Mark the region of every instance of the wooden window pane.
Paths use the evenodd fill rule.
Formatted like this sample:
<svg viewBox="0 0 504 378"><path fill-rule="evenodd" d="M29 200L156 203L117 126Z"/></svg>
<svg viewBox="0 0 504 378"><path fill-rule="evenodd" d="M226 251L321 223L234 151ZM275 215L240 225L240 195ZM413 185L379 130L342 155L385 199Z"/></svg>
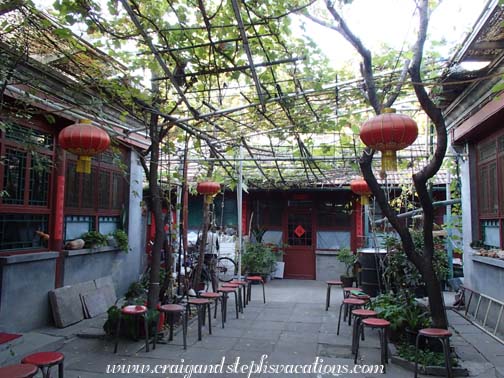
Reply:
<svg viewBox="0 0 504 378"><path fill-rule="evenodd" d="M491 141L481 144L478 146L479 158L480 161L483 161L495 158L496 154L496 144L495 140L491 140Z"/></svg>
<svg viewBox="0 0 504 378"><path fill-rule="evenodd" d="M80 237L83 233L93 230L93 218L90 216L66 216L65 219L65 238L64 236L65 241L73 240Z"/></svg>
<svg viewBox="0 0 504 378"><path fill-rule="evenodd" d="M29 193L29 205L48 206L49 177L50 177L49 173L51 169L51 162L50 158L38 153L32 155L30 174Z"/></svg>
<svg viewBox="0 0 504 378"><path fill-rule="evenodd" d="M22 205L24 203L25 181L26 159L26 153L17 150L7 149L6 152L6 157L4 161L4 176L3 189L6 193L3 197L3 202L7 204L18 204Z"/></svg>
<svg viewBox="0 0 504 378"><path fill-rule="evenodd" d="M94 166L91 174L81 174L82 186L82 208L95 208L96 204L95 203L96 194L95 183L96 169Z"/></svg>
<svg viewBox="0 0 504 378"><path fill-rule="evenodd" d="M110 206L114 209L121 209L124 204L125 182L124 178L122 174L116 173L112 173L112 206Z"/></svg>
<svg viewBox="0 0 504 378"><path fill-rule="evenodd" d="M36 249L45 248L42 240L35 232L39 230L46 232L48 231L48 215L28 214L0 214L0 250L25 249Z"/></svg>
<svg viewBox="0 0 504 378"><path fill-rule="evenodd" d="M490 164L488 168L488 214L498 214L498 200L497 177L497 166L495 162Z"/></svg>
<svg viewBox="0 0 504 378"><path fill-rule="evenodd" d="M67 165L65 181L65 206L68 207L79 208L79 191L80 187L79 182L79 176L76 172L76 162L67 161Z"/></svg>
<svg viewBox="0 0 504 378"><path fill-rule="evenodd" d="M488 197L487 193L488 171L488 167L481 167L480 169L478 179L479 177L478 187L479 207L480 213L484 214L488 212Z"/></svg>
<svg viewBox="0 0 504 378"><path fill-rule="evenodd" d="M98 192L99 198L99 208L104 209L110 209L110 172L106 171L99 171L99 188ZM112 191L112 197L116 196L115 195L114 191Z"/></svg>
<svg viewBox="0 0 504 378"><path fill-rule="evenodd" d="M500 201L499 211L502 216L504 216L504 181L503 183L504 177L504 156L501 156L499 160L499 174L498 178Z"/></svg>

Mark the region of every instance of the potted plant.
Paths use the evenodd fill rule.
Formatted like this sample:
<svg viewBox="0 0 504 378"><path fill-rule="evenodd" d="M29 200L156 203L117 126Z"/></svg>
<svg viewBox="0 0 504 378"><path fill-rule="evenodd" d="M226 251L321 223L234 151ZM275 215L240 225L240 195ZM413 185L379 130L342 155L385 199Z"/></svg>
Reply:
<svg viewBox="0 0 504 378"><path fill-rule="evenodd" d="M128 235L124 230L120 229L119 229L109 234L108 243L109 246L116 247L123 251L128 252L130 249L128 241Z"/></svg>
<svg viewBox="0 0 504 378"><path fill-rule="evenodd" d="M242 256L242 270L250 275L260 275L266 278L273 271L277 261L277 257L274 252L271 246L260 243L247 243L245 247L245 251Z"/></svg>
<svg viewBox="0 0 504 378"><path fill-rule="evenodd" d="M90 231L81 235L81 239L83 239L85 243L84 247L87 248L94 248L107 245L107 236L102 234L97 231Z"/></svg>
<svg viewBox="0 0 504 378"><path fill-rule="evenodd" d="M351 252L350 248L341 248L337 257L338 261L342 262L345 266L346 274L339 277L342 282L344 287L352 287L355 279L354 274L354 266L358 259L358 255Z"/></svg>

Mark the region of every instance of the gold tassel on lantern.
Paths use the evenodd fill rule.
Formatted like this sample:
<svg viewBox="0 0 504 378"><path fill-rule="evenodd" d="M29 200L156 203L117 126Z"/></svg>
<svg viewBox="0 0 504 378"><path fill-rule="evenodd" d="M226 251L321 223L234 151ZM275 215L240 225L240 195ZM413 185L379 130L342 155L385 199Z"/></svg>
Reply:
<svg viewBox="0 0 504 378"><path fill-rule="evenodd" d="M386 150L382 152L382 170L385 171L397 171L397 164L396 151L392 150Z"/></svg>
<svg viewBox="0 0 504 378"><path fill-rule="evenodd" d="M77 173L91 174L91 162L92 158L93 157L89 156L80 155L77 161L76 170Z"/></svg>

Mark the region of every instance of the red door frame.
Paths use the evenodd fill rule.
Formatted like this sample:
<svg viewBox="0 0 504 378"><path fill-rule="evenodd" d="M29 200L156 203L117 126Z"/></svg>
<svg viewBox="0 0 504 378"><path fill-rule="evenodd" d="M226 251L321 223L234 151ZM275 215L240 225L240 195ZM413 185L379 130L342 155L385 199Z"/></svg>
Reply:
<svg viewBox="0 0 504 378"><path fill-rule="evenodd" d="M305 279L314 280L316 275L315 253L316 245L316 214L315 206L313 205L310 207L289 207L287 206L283 216L283 241L285 246L284 251L284 258L285 266L284 277L286 278ZM288 224L289 214L306 214L311 225L311 246L288 246Z"/></svg>

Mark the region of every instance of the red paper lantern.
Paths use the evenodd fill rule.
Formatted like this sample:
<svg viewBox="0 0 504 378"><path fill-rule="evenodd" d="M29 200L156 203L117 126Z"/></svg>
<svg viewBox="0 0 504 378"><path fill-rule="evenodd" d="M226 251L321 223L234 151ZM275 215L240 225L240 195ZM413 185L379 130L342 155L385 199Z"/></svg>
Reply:
<svg viewBox="0 0 504 378"><path fill-rule="evenodd" d="M91 157L107 150L110 144L110 137L104 130L91 124L91 120L84 119L63 129L59 134L58 140L61 147L70 152L79 156L77 163L76 172L89 174L91 171Z"/></svg>
<svg viewBox="0 0 504 378"><path fill-rule="evenodd" d="M220 184L216 182L207 181L205 182L201 182L197 184L197 191L199 194L203 194L205 197L205 201L210 204L213 200L213 196L214 198L220 191Z"/></svg>
<svg viewBox="0 0 504 378"><path fill-rule="evenodd" d="M409 117L405 115L395 113L395 109L385 108L381 114L370 119L363 124L360 130L360 137L364 144L371 148L382 152L382 170L387 171L397 171L396 151L406 148L414 142L418 135L418 128L416 122Z"/></svg>
<svg viewBox="0 0 504 378"><path fill-rule="evenodd" d="M364 179L356 179L351 181L350 186L352 192L356 194L361 196L361 205L365 205L369 204L369 201L368 196L372 194L372 193L367 183Z"/></svg>

